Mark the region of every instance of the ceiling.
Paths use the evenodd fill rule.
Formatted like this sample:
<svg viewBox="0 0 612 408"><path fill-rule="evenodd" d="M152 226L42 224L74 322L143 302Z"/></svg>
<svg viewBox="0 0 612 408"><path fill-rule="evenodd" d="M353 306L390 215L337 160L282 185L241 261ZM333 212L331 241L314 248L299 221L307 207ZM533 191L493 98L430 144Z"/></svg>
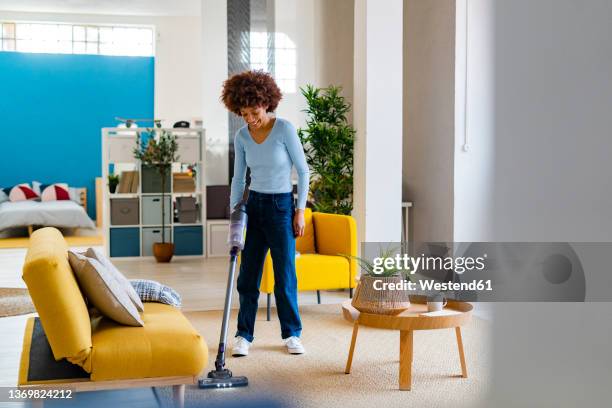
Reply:
<svg viewBox="0 0 612 408"><path fill-rule="evenodd" d="M200 16L201 0L0 0L0 17L2 11L57 13L98 14L117 15L156 16Z"/></svg>

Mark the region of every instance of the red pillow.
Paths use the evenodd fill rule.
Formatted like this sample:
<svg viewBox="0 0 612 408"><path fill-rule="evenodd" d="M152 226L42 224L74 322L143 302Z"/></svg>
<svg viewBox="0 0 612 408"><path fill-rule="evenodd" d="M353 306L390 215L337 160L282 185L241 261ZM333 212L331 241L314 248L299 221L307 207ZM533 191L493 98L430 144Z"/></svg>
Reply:
<svg viewBox="0 0 612 408"><path fill-rule="evenodd" d="M42 201L51 201L70 200L68 185L63 183L59 183L48 186L42 191L41 198Z"/></svg>
<svg viewBox="0 0 612 408"><path fill-rule="evenodd" d="M39 198L35 191L27 184L21 184L13 187L10 192L9 196L9 200L12 202L35 200Z"/></svg>

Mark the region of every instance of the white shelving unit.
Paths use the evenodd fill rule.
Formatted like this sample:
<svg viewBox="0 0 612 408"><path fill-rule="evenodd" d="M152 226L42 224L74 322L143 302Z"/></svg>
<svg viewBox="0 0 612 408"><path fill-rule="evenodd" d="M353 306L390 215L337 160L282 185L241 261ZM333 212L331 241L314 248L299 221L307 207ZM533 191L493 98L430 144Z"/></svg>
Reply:
<svg viewBox="0 0 612 408"><path fill-rule="evenodd" d="M159 213L159 222L146 224L144 219L156 214L145 208L144 202L148 208L154 208L152 203L161 200L161 187L159 192L143 192L143 167L133 154L136 143L138 132L148 133L148 128L103 128L102 132L103 228L105 239L106 252L111 257L132 258L146 256L151 256L151 250L145 242L161 232L161 213ZM205 130L200 128L173 128L169 129L154 129L172 132L177 138L179 161L172 164L172 174L182 172L187 165L194 165L196 171L194 192L174 192L174 176L170 176L170 192L165 194L166 200L170 200L170 206L165 209L166 216L170 215L165 227L170 234L166 234L166 242L175 242L175 256L206 256L206 206L205 169ZM121 175L121 171L135 171L139 172L137 193L110 193L107 183L111 165L114 167L114 174ZM122 199L138 200L138 223L118 224L113 226L111 218L111 207L113 202L118 206ZM197 223L183 223L175 222L174 215L175 202L178 197L195 197L198 204Z"/></svg>

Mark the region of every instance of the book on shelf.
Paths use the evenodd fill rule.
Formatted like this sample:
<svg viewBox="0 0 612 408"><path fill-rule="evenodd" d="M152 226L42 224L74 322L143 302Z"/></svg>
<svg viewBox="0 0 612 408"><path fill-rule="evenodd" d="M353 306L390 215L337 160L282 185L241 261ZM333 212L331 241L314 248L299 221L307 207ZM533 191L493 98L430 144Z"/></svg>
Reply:
<svg viewBox="0 0 612 408"><path fill-rule="evenodd" d="M131 185L131 190L130 188L131 193L138 193L139 183L139 173L138 171L134 171L132 176Z"/></svg>
<svg viewBox="0 0 612 408"><path fill-rule="evenodd" d="M122 171L119 179L119 183L117 187L116 192L118 194L126 193L129 191L129 187L130 183L128 179L129 178L128 174L129 173L124 171L123 173Z"/></svg>
<svg viewBox="0 0 612 408"><path fill-rule="evenodd" d="M121 174L119 184L116 191L119 194L133 193L137 193L138 189L139 180L139 176L137 171L122 171Z"/></svg>

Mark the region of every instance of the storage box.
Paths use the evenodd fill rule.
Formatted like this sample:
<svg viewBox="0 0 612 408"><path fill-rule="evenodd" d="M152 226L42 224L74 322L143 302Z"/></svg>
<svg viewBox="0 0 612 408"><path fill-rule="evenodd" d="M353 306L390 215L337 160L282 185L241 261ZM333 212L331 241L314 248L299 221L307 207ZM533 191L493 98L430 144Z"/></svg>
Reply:
<svg viewBox="0 0 612 408"><path fill-rule="evenodd" d="M142 193L162 193L161 181L161 177L158 172L156 168L148 166L142 166L142 178L141 183ZM166 176L165 188L164 192L169 193L171 188L171 179L170 168Z"/></svg>
<svg viewBox="0 0 612 408"><path fill-rule="evenodd" d="M178 193L186 193L195 192L196 188L195 179L188 173L173 173L173 192Z"/></svg>
<svg viewBox="0 0 612 408"><path fill-rule="evenodd" d="M158 242L162 243L162 228L146 227L142 229L142 256L153 256L153 244ZM173 242L170 227L165 227L165 241L168 243Z"/></svg>
<svg viewBox="0 0 612 408"><path fill-rule="evenodd" d="M227 185L219 185L215 186L207 186L206 205L207 219L229 219L230 211L229 212L230 196L230 187Z"/></svg>
<svg viewBox="0 0 612 408"><path fill-rule="evenodd" d="M156 195L154 196L142 196L143 205L142 218L143 218L142 225L153 225L160 226L162 223L162 195ZM170 225L173 211L171 204L171 196L165 196L165 223Z"/></svg>
<svg viewBox="0 0 612 408"><path fill-rule="evenodd" d="M216 220L212 221L207 221L207 256L211 257L222 256L227 256L230 248L227 242L229 225L229 220Z"/></svg>
<svg viewBox="0 0 612 408"><path fill-rule="evenodd" d="M183 223L196 223L198 220L198 206L194 197L178 197L176 202L178 214L178 222Z"/></svg>
<svg viewBox="0 0 612 408"><path fill-rule="evenodd" d="M180 226L182 227L174 227L174 233L175 255L203 255L203 228L200 226L190 226L186 227Z"/></svg>
<svg viewBox="0 0 612 408"><path fill-rule="evenodd" d="M115 198L110 200L111 214L111 225L139 225L139 202L138 198L123 198L119 199Z"/></svg>
<svg viewBox="0 0 612 408"><path fill-rule="evenodd" d="M139 228L110 228L110 257L135 257L140 256L140 243Z"/></svg>

